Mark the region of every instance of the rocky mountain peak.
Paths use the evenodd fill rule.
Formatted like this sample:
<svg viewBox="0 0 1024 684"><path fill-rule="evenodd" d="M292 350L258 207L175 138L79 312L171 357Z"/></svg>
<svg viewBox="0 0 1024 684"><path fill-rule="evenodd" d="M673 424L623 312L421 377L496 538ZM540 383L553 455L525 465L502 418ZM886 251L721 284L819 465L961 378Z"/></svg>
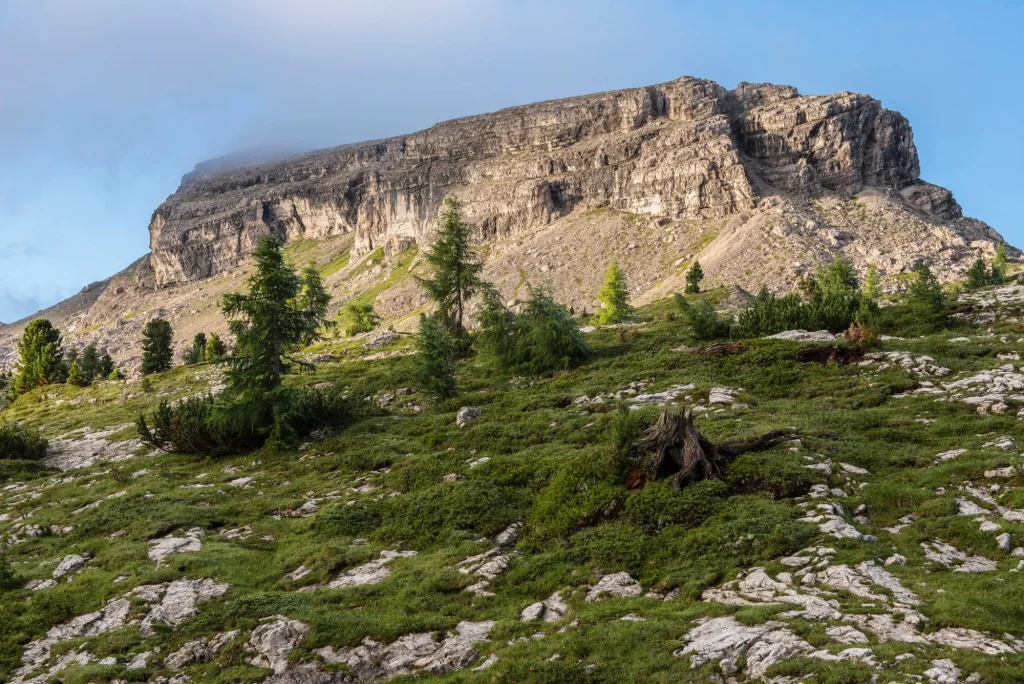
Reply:
<svg viewBox="0 0 1024 684"><path fill-rule="evenodd" d="M805 198L828 192L854 193L865 187L904 189L919 180L919 165L909 121L868 96L845 92L826 96L802 96L791 86L741 83L730 92L712 81L686 77L667 83L538 103L448 121L411 135L324 150L264 164L203 163L184 178L180 189L155 211L150 228L153 266L159 285L195 280L227 271L242 262L259 236L269 232L288 240L354 233L356 255L382 247L415 243L427 238L441 200L450 192L458 196L486 239L502 239L550 224L573 213L608 208L657 219L712 219L732 216L754 209L761 198L778 195ZM931 186L919 186L903 195L914 208L946 221L960 216L952 197Z"/></svg>

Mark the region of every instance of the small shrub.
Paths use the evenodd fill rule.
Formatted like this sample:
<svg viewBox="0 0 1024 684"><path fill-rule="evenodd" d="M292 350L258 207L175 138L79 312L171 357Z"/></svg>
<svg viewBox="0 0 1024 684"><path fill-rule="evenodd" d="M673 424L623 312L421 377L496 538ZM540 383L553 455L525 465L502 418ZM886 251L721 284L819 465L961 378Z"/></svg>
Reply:
<svg viewBox="0 0 1024 684"><path fill-rule="evenodd" d="M19 583L14 572L10 567L4 555L0 553L0 591L4 591L14 589Z"/></svg>
<svg viewBox="0 0 1024 684"><path fill-rule="evenodd" d="M633 525L624 523L611 523L584 530L574 535L570 541L571 554L575 562L583 564L590 563L603 573L625 571L635 574L641 572L648 555L648 540L641 529Z"/></svg>
<svg viewBox="0 0 1024 684"><path fill-rule="evenodd" d="M45 457L48 445L47 441L36 429L13 423L0 425L0 460L25 460L38 461Z"/></svg>
<svg viewBox="0 0 1024 684"><path fill-rule="evenodd" d="M670 525L678 525L688 528L697 527L720 511L729 493L729 487L719 480L704 480L685 487L678 493L666 479L649 483L643 490L631 494L624 506L624 514L627 520L649 532L655 533Z"/></svg>
<svg viewBox="0 0 1024 684"><path fill-rule="evenodd" d="M381 526L384 520L384 503L374 500L363 500L351 505L335 505L328 508L314 519L314 524L317 529L333 536L341 536L360 537L368 535Z"/></svg>
<svg viewBox="0 0 1024 684"><path fill-rule="evenodd" d="M186 365L193 365L206 362L206 350L208 342L205 333L199 332L194 337L192 345L183 353L183 360Z"/></svg>
<svg viewBox="0 0 1024 684"><path fill-rule="evenodd" d="M641 436L643 429L643 422L638 412L631 411L624 405L620 405L618 410L611 422L610 428L612 440L612 455L617 473L623 473L628 465L634 445Z"/></svg>
<svg viewBox="0 0 1024 684"><path fill-rule="evenodd" d="M481 330L477 337L477 344L483 354L496 360L503 370L515 370L528 373L540 373L576 367L590 356L591 350L570 311L558 302L545 290L536 290L530 287L530 297L521 314L516 315L501 304L496 291L488 290L484 296L480 316Z"/></svg>
<svg viewBox="0 0 1024 684"><path fill-rule="evenodd" d="M779 297L762 288L750 306L739 315L739 326L741 334L746 337L763 336L794 329L818 330L823 329L834 333L843 331L854 321L872 317L877 310L875 303L855 290L829 290L820 284L810 300L804 303L798 295L792 293Z"/></svg>
<svg viewBox="0 0 1024 684"><path fill-rule="evenodd" d="M725 477L726 483L736 491L744 493L763 493L774 499L790 498L807 493L815 481L812 472L805 467L801 459L789 453L767 452L758 454L750 453L742 455L728 467Z"/></svg>
<svg viewBox="0 0 1024 684"><path fill-rule="evenodd" d="M844 333L846 339L849 343L861 348L873 346L877 341L877 337L873 329L864 324L855 321Z"/></svg>
<svg viewBox="0 0 1024 684"><path fill-rule="evenodd" d="M718 315L714 308L707 300L703 300L692 306L677 292L674 296L674 302L681 312L684 318L690 326L694 336L701 340L711 340L729 337L734 323L732 317L724 318Z"/></svg>
<svg viewBox="0 0 1024 684"><path fill-rule="evenodd" d="M271 440L276 444L291 445L300 437L310 434L315 429L343 424L351 414L349 401L338 393L301 388L281 390L273 393L256 393L238 396L229 395L221 398L207 397L191 397L174 404L163 401L148 421L144 413L137 418L138 435L143 442L168 452L218 455L250 451Z"/></svg>

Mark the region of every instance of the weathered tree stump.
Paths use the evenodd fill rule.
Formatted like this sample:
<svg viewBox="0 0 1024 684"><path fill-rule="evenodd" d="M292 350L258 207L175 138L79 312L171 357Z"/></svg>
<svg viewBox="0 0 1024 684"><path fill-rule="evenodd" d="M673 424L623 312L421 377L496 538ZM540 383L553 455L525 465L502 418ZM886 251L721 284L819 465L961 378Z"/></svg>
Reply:
<svg viewBox="0 0 1024 684"><path fill-rule="evenodd" d="M749 441L720 444L716 444L705 438L693 424L692 410L687 407L681 415L664 409L657 420L635 445L642 458L641 466L629 476L631 486L642 488L647 482L668 477L673 477L673 488L678 491L688 484L711 478L721 479L729 464L743 453L768 449L789 437L788 431L778 430L767 433Z"/></svg>

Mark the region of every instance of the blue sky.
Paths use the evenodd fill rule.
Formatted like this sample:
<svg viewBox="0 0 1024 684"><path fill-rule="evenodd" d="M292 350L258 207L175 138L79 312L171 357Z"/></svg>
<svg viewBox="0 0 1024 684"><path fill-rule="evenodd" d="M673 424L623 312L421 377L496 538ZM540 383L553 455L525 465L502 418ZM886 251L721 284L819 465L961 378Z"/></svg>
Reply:
<svg viewBox="0 0 1024 684"><path fill-rule="evenodd" d="M951 189L968 214L986 221L1015 244L1024 245L1020 213L1024 135L1021 131L1024 3L919 1L840 3L751 0L700 2L632 0L377 0L370 2L311 0L96 0L0 0L0 322L25 316L119 270L148 251L147 225L152 212L197 162L250 146L315 148L415 131L441 120L533 101L662 82L686 75L710 78L729 88L741 81L785 82L809 94L851 90L870 94L910 118L921 158L923 178Z"/></svg>

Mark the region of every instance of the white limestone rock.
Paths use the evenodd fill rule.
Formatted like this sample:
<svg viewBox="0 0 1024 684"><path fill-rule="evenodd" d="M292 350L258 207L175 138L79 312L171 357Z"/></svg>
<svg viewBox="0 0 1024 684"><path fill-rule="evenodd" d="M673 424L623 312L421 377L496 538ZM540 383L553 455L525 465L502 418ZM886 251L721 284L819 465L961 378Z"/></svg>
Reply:
<svg viewBox="0 0 1024 684"><path fill-rule="evenodd" d="M591 602L607 594L618 598L637 598L643 595L641 584L625 572L620 572L603 576L595 586L590 589L585 598L586 602Z"/></svg>

